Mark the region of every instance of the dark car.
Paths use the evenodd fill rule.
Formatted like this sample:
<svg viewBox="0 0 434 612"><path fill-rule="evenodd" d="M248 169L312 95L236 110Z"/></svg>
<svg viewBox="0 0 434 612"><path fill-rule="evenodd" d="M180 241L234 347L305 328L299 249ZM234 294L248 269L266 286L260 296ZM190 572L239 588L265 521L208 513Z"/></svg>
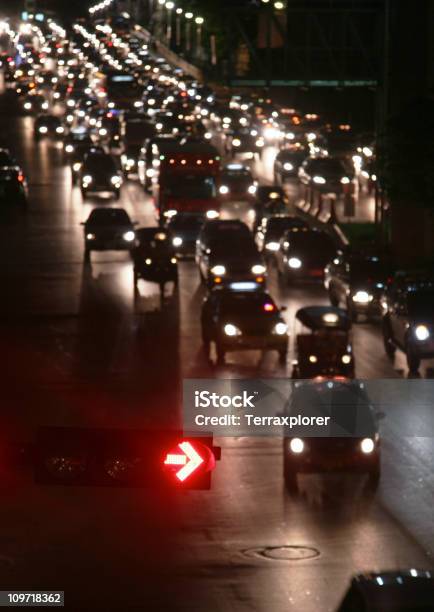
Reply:
<svg viewBox="0 0 434 612"><path fill-rule="evenodd" d="M49 103L43 95L39 94L31 94L24 97L22 103L23 108L26 113L42 113L49 109Z"/></svg>
<svg viewBox="0 0 434 612"><path fill-rule="evenodd" d="M202 214L179 212L171 218L167 226L167 229L171 236L173 246L177 256L194 257L196 249L196 243L201 229L206 220L206 216Z"/></svg>
<svg viewBox="0 0 434 612"><path fill-rule="evenodd" d="M296 429L287 431L283 440L284 474L285 485L290 493L298 492L297 474L302 473L351 472L368 473L370 487L376 488L380 475L380 440L378 428L379 415L375 412L371 401L359 382L353 381L307 381L298 383L294 388L286 410L288 417L301 415L305 417L317 416L330 417L329 427L317 437L313 437L319 428L310 431L311 435L304 436ZM348 423L357 422L357 429L349 431ZM342 435L346 430L349 435Z"/></svg>
<svg viewBox="0 0 434 612"><path fill-rule="evenodd" d="M223 364L226 352L250 349L274 350L278 352L280 361L284 363L286 359L288 338L287 333L287 326L272 298L266 292L254 290L254 283L251 290L243 289L250 283L242 282L235 282L226 289L217 288L212 291L203 304L201 319L202 331L202 337L205 349L209 353L211 341L215 343L218 362Z"/></svg>
<svg viewBox="0 0 434 612"><path fill-rule="evenodd" d="M258 134L257 130L247 127L235 129L227 135L225 144L226 152L232 155L233 158L237 154L248 154L248 156L252 158L256 155L261 155L265 144L264 139Z"/></svg>
<svg viewBox="0 0 434 612"><path fill-rule="evenodd" d="M307 226L306 222L295 215L278 214L268 217L263 217L260 225L257 230L255 237L255 240L259 250L269 256L274 254L280 249L280 241L284 233L290 229L299 228L306 228Z"/></svg>
<svg viewBox="0 0 434 612"><path fill-rule="evenodd" d="M120 250L127 250L131 251L134 246L135 238L134 224L130 219L126 211L121 208L100 208L92 211L85 223L81 223L84 227L85 253L85 261L89 261L91 251Z"/></svg>
<svg viewBox="0 0 434 612"><path fill-rule="evenodd" d="M72 174L72 184L74 185L78 183L81 169L85 158L91 154L104 154L105 152L103 148L99 146L95 146L90 138L74 144L74 152L70 154L69 160Z"/></svg>
<svg viewBox="0 0 434 612"><path fill-rule="evenodd" d="M412 569L407 570L360 574L352 578L350 586L336 612L434 612L434 578L431 571Z"/></svg>
<svg viewBox="0 0 434 612"><path fill-rule="evenodd" d="M27 185L24 175L18 167L14 167L0 167L0 207L2 208L12 203L22 205L26 205L28 192ZM1 158L1 151L0 153L0 160Z"/></svg>
<svg viewBox="0 0 434 612"><path fill-rule="evenodd" d="M434 282L431 278L426 280L414 279L402 279L398 276L388 288L383 301L384 314L383 319L383 332L384 346L387 354L391 359L398 347L406 354L408 366L410 373L417 373L422 359L434 357Z"/></svg>
<svg viewBox="0 0 434 612"><path fill-rule="evenodd" d="M381 256L358 253L350 253L346 254L338 254L325 268L324 284L329 293L330 303L335 306L343 305L348 311L355 322L360 314L369 318L382 315L382 299L391 271L391 264Z"/></svg>
<svg viewBox="0 0 434 612"><path fill-rule="evenodd" d="M354 176L352 170L343 163L340 159L331 157L318 157L314 158L309 158L304 161L299 168L298 176L302 184L315 189L325 194L331 193L336 195L347 194L351 193L353 189Z"/></svg>
<svg viewBox="0 0 434 612"><path fill-rule="evenodd" d="M34 135L35 139L48 136L56 138L61 138L65 132L65 128L62 124L61 120L58 116L46 114L47 115L40 115L35 119L34 126Z"/></svg>
<svg viewBox="0 0 434 612"><path fill-rule="evenodd" d="M297 177L300 166L304 161L308 155L308 150L301 148L296 148L294 149L285 149L280 151L277 155L274 162L274 182L279 184L283 183L286 179Z"/></svg>
<svg viewBox="0 0 434 612"><path fill-rule="evenodd" d="M292 282L298 279L313 280L323 280L325 267L335 257L337 250L335 243L329 234L323 231L311 228L295 228L285 233L280 242L280 247L275 256L278 273L280 278L287 283Z"/></svg>
<svg viewBox="0 0 434 612"><path fill-rule="evenodd" d="M135 245L132 251L132 255L134 264L134 285L136 290L138 280L141 279L157 283L159 284L162 292L164 295L164 287L167 282L174 282L176 286L178 283L178 275L177 258L172 242L170 234L162 228L156 227L140 228L136 231Z"/></svg>
<svg viewBox="0 0 434 612"><path fill-rule="evenodd" d="M220 178L219 195L225 199L238 200L253 199L257 190L257 186L250 169L242 164L232 163L234 164L227 164L223 169Z"/></svg>
<svg viewBox="0 0 434 612"><path fill-rule="evenodd" d="M4 168L17 167L18 165L17 161L16 160L10 153L8 149L0 149L0 168Z"/></svg>
<svg viewBox="0 0 434 612"><path fill-rule="evenodd" d="M79 177L83 199L90 193L101 193L108 192L113 193L116 199L119 199L122 182L122 176L114 159L110 154L98 152L91 152L84 158Z"/></svg>
<svg viewBox="0 0 434 612"><path fill-rule="evenodd" d="M258 251L248 227L240 221L222 221L218 220L205 223L198 238L196 248L196 262L198 266L201 279L210 287L218 285L226 285L235 281L251 281L262 285L265 281L266 268Z"/></svg>

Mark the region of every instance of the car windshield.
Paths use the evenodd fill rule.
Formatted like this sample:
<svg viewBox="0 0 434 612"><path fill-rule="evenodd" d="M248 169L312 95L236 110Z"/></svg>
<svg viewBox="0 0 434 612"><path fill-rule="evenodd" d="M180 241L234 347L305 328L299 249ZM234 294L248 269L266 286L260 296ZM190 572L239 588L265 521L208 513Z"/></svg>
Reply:
<svg viewBox="0 0 434 612"><path fill-rule="evenodd" d="M85 170L90 172L94 171L95 172L112 173L116 172L116 166L113 159L109 156L103 155L89 155L85 160Z"/></svg>
<svg viewBox="0 0 434 612"><path fill-rule="evenodd" d="M213 177L205 177L194 175L187 175L180 177L175 177L166 183L164 190L165 195L170 197L196 199L207 199L216 197L216 185Z"/></svg>
<svg viewBox="0 0 434 612"><path fill-rule="evenodd" d="M434 321L434 289L411 292L407 293L407 302L409 314L410 316L420 318L425 318L430 321Z"/></svg>
<svg viewBox="0 0 434 612"><path fill-rule="evenodd" d="M291 231L287 237L291 248L296 250L301 249L306 252L313 252L324 251L334 253L336 249L332 240L327 234L320 232L315 232Z"/></svg>
<svg viewBox="0 0 434 612"><path fill-rule="evenodd" d="M229 235L221 236L210 241L209 247L214 258L237 255L240 260L243 258L250 258L256 256L257 254L256 246L252 241L250 237L246 238L239 234L233 234Z"/></svg>
<svg viewBox="0 0 434 612"><path fill-rule="evenodd" d="M358 260L354 260L350 265L350 273L353 280L379 281L383 279L387 272L384 262L374 257L373 258Z"/></svg>
<svg viewBox="0 0 434 612"><path fill-rule="evenodd" d="M130 220L128 215L125 210L95 209L90 215L88 219L87 223L91 224L100 225L114 226L119 225L130 225Z"/></svg>
<svg viewBox="0 0 434 612"><path fill-rule="evenodd" d="M281 234L286 230L297 226L302 227L306 224L300 219L294 217L288 218L281 217L283 218L276 217L276 218L271 217L268 220L266 227L267 234Z"/></svg>
<svg viewBox="0 0 434 612"><path fill-rule="evenodd" d="M335 159L322 159L320 160L314 160L310 162L309 167L309 171L317 173L321 173L328 174L337 175L345 173L345 169L340 161Z"/></svg>
<svg viewBox="0 0 434 612"><path fill-rule="evenodd" d="M202 226L204 222L204 217L199 215L186 215L178 214L172 219L169 225L169 228L175 231L178 230L199 230Z"/></svg>
<svg viewBox="0 0 434 612"><path fill-rule="evenodd" d="M8 153L4 151L0 151L0 166L6 166L13 165L14 163L14 161Z"/></svg>

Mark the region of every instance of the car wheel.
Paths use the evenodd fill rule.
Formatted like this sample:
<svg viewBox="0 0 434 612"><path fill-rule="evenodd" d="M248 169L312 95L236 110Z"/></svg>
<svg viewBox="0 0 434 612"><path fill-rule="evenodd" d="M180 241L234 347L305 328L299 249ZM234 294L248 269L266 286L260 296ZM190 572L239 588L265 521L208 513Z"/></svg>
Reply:
<svg viewBox="0 0 434 612"><path fill-rule="evenodd" d="M377 467L372 468L368 474L368 478L367 487L369 491L374 492L377 490L379 484L380 478L380 470L379 466L375 466Z"/></svg>
<svg viewBox="0 0 434 612"><path fill-rule="evenodd" d="M336 294L331 287L330 289L329 287L329 296L330 304L334 307L339 307L340 300L339 299Z"/></svg>
<svg viewBox="0 0 434 612"><path fill-rule="evenodd" d="M225 361L225 352L223 348L217 343L216 343L217 363L219 365L224 365Z"/></svg>
<svg viewBox="0 0 434 612"><path fill-rule="evenodd" d="M395 355L396 349L395 345L393 343L390 330L390 324L388 319L383 319L383 341L384 347L386 354L389 358L389 359L393 359Z"/></svg>
<svg viewBox="0 0 434 612"><path fill-rule="evenodd" d="M420 366L421 359L409 345L407 345L407 349L406 354L407 358L407 362L410 373L415 374L417 374Z"/></svg>
<svg viewBox="0 0 434 612"><path fill-rule="evenodd" d="M284 479L285 487L288 493L292 495L298 495L298 491L297 472L293 471L292 467L286 459L284 461Z"/></svg>

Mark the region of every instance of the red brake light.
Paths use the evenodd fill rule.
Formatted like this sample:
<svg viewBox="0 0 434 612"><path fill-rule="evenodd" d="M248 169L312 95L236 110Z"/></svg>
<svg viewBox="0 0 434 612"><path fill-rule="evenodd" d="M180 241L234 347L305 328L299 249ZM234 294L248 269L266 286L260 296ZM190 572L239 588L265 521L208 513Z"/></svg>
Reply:
<svg viewBox="0 0 434 612"><path fill-rule="evenodd" d="M265 303L263 309L264 307L264 311L269 312L274 312L275 308L275 306L274 305L270 303Z"/></svg>
<svg viewBox="0 0 434 612"><path fill-rule="evenodd" d="M21 173L19 173L17 179L18 177L18 181L20 182L24 182L24 175Z"/></svg>

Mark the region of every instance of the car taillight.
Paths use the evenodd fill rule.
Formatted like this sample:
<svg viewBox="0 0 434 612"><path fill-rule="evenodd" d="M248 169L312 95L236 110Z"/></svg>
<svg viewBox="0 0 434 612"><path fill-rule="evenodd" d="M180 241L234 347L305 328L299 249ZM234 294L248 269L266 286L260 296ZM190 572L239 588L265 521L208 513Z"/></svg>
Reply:
<svg viewBox="0 0 434 612"><path fill-rule="evenodd" d="M216 458L219 458L219 449L209 447L203 443L195 440L184 440L166 454L163 463L164 469L175 482L186 483L190 480L200 479L204 478L208 480L210 472L215 469Z"/></svg>
<svg viewBox="0 0 434 612"><path fill-rule="evenodd" d="M17 179L18 177L18 181L20 182L24 182L24 175L21 173L19 173Z"/></svg>

